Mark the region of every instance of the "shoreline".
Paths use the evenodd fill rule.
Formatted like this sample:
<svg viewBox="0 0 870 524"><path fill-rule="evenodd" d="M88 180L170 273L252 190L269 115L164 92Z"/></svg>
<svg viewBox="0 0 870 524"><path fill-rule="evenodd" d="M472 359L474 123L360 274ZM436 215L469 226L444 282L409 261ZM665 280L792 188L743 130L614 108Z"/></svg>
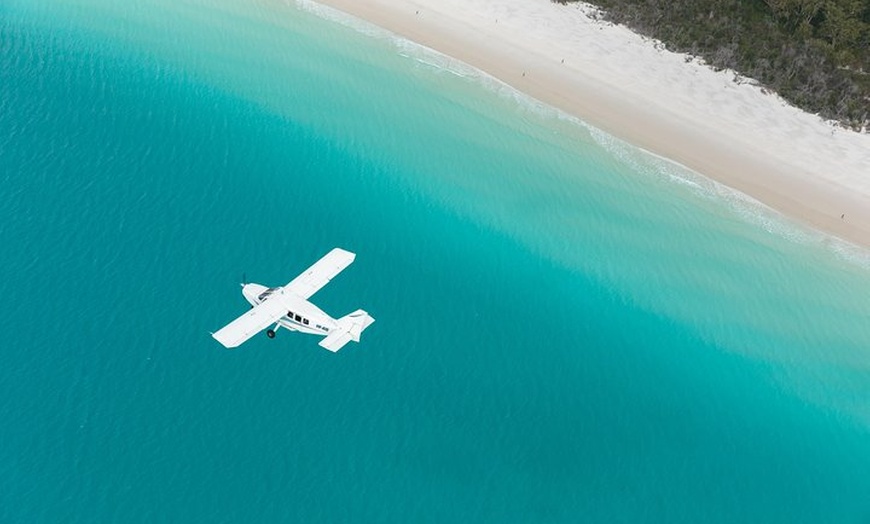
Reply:
<svg viewBox="0 0 870 524"><path fill-rule="evenodd" d="M316 0L326 5L468 64L522 92L632 144L679 163L704 176L739 191L799 223L863 247L870 248L870 135L838 128L792 106L729 71L716 72L683 55L663 50L661 45L621 27L592 19L590 6L583 4L560 5L546 0L410 0L397 4L388 0Z"/></svg>

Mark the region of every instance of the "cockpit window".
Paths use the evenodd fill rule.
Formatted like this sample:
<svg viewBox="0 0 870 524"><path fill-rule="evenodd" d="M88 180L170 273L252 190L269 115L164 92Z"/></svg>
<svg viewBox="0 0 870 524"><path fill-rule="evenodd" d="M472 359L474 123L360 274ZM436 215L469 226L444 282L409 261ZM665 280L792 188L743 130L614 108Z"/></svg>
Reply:
<svg viewBox="0 0 870 524"><path fill-rule="evenodd" d="M277 288L268 288L268 289L259 295L258 298L261 302L262 301L269 297Z"/></svg>

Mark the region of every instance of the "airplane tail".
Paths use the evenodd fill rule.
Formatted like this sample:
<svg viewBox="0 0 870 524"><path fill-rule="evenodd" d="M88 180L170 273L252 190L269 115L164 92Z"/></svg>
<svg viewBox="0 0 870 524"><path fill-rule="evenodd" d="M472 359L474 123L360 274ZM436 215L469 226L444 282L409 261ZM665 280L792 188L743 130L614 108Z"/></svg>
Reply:
<svg viewBox="0 0 870 524"><path fill-rule="evenodd" d="M360 309L337 320L338 326L318 344L331 352L336 352L339 350L347 343L352 340L356 342L360 342L360 337L362 332L376 320L367 313Z"/></svg>

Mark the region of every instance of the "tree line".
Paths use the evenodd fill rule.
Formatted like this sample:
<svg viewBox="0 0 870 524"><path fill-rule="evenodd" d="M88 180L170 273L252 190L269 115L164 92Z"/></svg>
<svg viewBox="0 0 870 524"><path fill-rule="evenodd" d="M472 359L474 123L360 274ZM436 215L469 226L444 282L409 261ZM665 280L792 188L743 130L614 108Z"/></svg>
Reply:
<svg viewBox="0 0 870 524"><path fill-rule="evenodd" d="M669 49L699 57L716 69L730 69L759 83L798 107L851 128L870 130L870 0L585 0L600 9L600 16L607 21L625 25L642 34L660 40ZM563 4L576 0L553 0Z"/></svg>

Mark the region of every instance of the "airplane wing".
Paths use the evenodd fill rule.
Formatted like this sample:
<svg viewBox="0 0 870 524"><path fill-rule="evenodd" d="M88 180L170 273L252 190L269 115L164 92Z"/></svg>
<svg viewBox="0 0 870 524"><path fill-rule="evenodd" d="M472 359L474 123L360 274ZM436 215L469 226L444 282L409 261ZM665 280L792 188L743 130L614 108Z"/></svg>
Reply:
<svg viewBox="0 0 870 524"><path fill-rule="evenodd" d="M273 296L256 306L224 327L211 335L227 348L235 348L246 341L271 324L277 322L278 319L287 314L287 307L281 296Z"/></svg>
<svg viewBox="0 0 870 524"><path fill-rule="evenodd" d="M353 262L355 258L355 254L339 248L335 248L286 285L284 289L293 293L303 298L307 299L328 283L333 278Z"/></svg>

